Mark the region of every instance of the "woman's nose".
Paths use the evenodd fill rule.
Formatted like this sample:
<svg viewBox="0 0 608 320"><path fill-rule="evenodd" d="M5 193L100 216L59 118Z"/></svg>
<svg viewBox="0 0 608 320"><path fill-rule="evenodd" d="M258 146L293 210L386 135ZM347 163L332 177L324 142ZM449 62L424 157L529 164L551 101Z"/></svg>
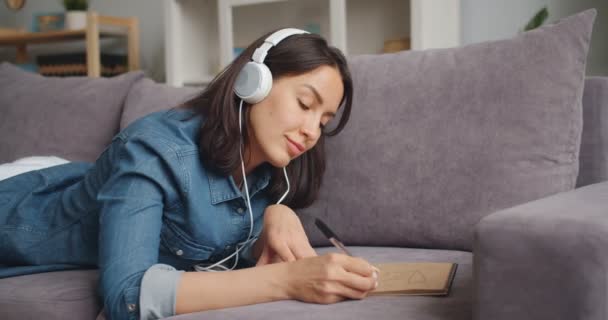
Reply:
<svg viewBox="0 0 608 320"><path fill-rule="evenodd" d="M301 131L308 139L312 141L316 141L316 140L320 134L321 129L320 129L319 125L319 121L315 119L310 119L309 121L305 121L307 122L301 127Z"/></svg>

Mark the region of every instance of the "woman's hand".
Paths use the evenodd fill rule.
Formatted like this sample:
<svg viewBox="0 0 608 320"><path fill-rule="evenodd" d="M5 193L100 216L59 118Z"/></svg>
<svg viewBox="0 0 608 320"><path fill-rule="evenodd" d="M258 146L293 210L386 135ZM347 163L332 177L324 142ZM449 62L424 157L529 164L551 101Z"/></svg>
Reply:
<svg viewBox="0 0 608 320"><path fill-rule="evenodd" d="M294 211L285 205L278 204L267 207L264 214L264 226L260 237L254 246L253 251L253 256L259 256L257 266L263 265L276 262L289 262L303 258L317 256L316 252L311 246L303 228L301 222Z"/></svg>
<svg viewBox="0 0 608 320"><path fill-rule="evenodd" d="M286 278L286 293L289 298L307 302L326 304L334 303L347 299L363 299L378 286L378 269L363 259L338 253L330 253L320 256L302 259L294 262L285 264L287 269Z"/></svg>

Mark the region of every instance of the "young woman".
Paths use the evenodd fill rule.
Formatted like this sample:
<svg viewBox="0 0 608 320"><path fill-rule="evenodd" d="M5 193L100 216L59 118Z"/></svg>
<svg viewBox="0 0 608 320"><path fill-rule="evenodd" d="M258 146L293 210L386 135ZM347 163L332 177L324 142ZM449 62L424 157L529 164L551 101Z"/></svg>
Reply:
<svg viewBox="0 0 608 320"><path fill-rule="evenodd" d="M0 181L0 277L87 267L100 268L99 292L103 300L106 316L112 319L150 319L185 313L286 299L318 303L332 303L347 299L362 299L377 286L377 274L367 261L338 253L317 256L310 244L294 209L309 206L317 196L325 168L324 139L341 131L348 120L352 101L352 82L345 58L338 49L329 46L322 37L295 29L284 29L264 36L254 42L197 97L176 108L148 115L136 121L119 133L94 164L69 163L28 172ZM338 111L342 113L339 120L332 120ZM324 129L330 123L334 130Z"/></svg>

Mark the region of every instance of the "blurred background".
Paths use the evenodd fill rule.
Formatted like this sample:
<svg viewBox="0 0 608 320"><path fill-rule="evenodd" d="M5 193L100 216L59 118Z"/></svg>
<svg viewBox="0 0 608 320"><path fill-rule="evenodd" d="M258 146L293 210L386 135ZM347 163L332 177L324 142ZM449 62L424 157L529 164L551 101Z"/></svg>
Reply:
<svg viewBox="0 0 608 320"><path fill-rule="evenodd" d="M16 62L18 53L17 39L26 39L31 32L54 32L83 29L87 26L75 26L66 13L74 11L95 12L100 15L111 17L134 17L138 25L135 53L139 59L138 67L155 80L177 86L203 86L224 66L255 38L272 29L288 26L297 27L326 36L331 43L345 51L347 55L368 54L458 46L513 37L524 30L551 23L558 19L589 8L597 8L598 14L595 23L587 69L587 75L608 75L608 0L375 0L118 0L61 1L57 0L1 0L6 3L0 6L0 61ZM20 64L36 72L45 64L62 63L70 59L84 58L87 49L85 36L68 38L64 36L42 43L31 40L21 46L22 54ZM108 37L100 39L102 75L114 75L110 72L125 72L115 64L125 64L129 46L125 37Z"/></svg>

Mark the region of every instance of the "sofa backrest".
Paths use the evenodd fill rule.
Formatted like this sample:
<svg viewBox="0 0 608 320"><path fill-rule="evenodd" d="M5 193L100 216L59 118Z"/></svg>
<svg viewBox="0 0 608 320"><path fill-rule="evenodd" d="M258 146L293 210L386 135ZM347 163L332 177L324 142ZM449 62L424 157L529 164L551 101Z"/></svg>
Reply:
<svg viewBox="0 0 608 320"><path fill-rule="evenodd" d="M135 83L131 89L127 96L120 121L120 130L126 128L130 123L139 118L153 112L169 109L176 106L200 93L202 89L189 87L181 87L177 88L163 84L157 83L150 79L145 78Z"/></svg>
<svg viewBox="0 0 608 320"><path fill-rule="evenodd" d="M586 79L583 100L583 128L580 152L580 167L577 182L577 187L608 180L608 77L590 77Z"/></svg>
<svg viewBox="0 0 608 320"><path fill-rule="evenodd" d="M326 142L328 164L319 199L310 207L300 211L310 240L315 245L331 245L311 222L314 215L332 227L347 245L392 246L471 250L475 226L481 218L496 211L574 188L578 171L578 159L582 126L582 102L586 58L595 11L589 10L561 20L554 24L520 34L511 39L474 44L456 48L401 52L392 54L357 56L349 60L354 80L355 96L351 119L344 131Z"/></svg>
<svg viewBox="0 0 608 320"><path fill-rule="evenodd" d="M0 163L11 162L19 158L31 156L56 156L73 161L84 161L93 162L110 142L118 130L124 102L132 84L143 77L143 71L132 72L113 78L100 78L70 77L66 78L46 77L23 70L9 63L1 63L0 68Z"/></svg>

